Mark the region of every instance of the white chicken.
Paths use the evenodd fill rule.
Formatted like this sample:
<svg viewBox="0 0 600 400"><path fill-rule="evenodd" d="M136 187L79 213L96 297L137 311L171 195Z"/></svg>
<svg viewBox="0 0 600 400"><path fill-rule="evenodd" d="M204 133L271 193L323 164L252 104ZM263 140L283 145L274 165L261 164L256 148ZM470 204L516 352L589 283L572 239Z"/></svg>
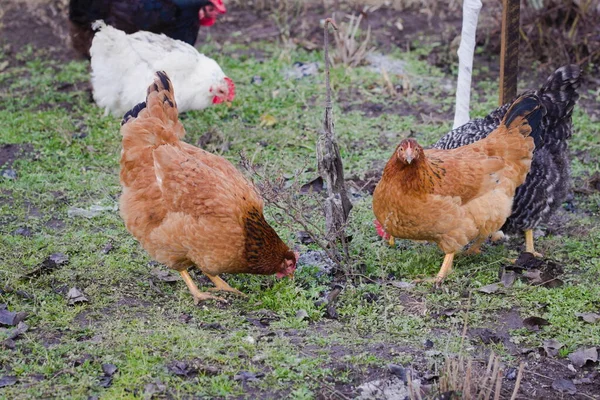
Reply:
<svg viewBox="0 0 600 400"><path fill-rule="evenodd" d="M98 106L105 109L105 115L111 113L116 116L121 116L140 102L144 101L148 84L153 78L156 71L165 70L175 86L179 89L175 96L179 111L200 110L214 104L233 101L235 94L235 83L226 76L216 61L200 53L192 46L182 41L173 39L165 35L142 31L129 34L107 25L102 21L97 21L92 25L96 32L90 50L92 74L91 79L94 100Z"/></svg>

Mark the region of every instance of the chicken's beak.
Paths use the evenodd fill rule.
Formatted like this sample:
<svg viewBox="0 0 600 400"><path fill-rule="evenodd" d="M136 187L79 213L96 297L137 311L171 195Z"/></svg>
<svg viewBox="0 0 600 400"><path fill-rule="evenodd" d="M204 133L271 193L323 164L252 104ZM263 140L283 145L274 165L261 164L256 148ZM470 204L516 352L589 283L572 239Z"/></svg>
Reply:
<svg viewBox="0 0 600 400"><path fill-rule="evenodd" d="M408 147L407 147L405 151L405 159L408 164L410 164L414 158L413 152L412 148Z"/></svg>

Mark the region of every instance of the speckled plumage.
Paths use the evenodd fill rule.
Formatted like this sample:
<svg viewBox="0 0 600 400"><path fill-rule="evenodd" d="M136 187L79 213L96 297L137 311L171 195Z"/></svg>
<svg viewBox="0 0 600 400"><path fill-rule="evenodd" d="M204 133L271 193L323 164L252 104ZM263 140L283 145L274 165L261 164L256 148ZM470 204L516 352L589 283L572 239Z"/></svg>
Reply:
<svg viewBox="0 0 600 400"><path fill-rule="evenodd" d="M579 96L577 92L581 77L580 68L576 65L568 65L560 68L553 73L542 87L533 93L538 95L547 112L540 125L540 134L544 143L535 150L530 172L525 181L516 191L511 214L502 228L503 231L513 233L533 229L548 220L566 198L570 187L570 173L567 140L572 136L572 111ZM440 139L433 147L441 149L450 149L466 145L480 140L497 128L511 103L498 108L484 118L474 119L464 125L453 130Z"/></svg>

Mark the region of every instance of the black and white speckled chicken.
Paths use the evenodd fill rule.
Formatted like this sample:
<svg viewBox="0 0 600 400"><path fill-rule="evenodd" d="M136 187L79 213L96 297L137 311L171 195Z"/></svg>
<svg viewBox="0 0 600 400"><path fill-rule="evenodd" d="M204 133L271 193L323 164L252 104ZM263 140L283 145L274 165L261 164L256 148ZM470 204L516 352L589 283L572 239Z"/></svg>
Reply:
<svg viewBox="0 0 600 400"><path fill-rule="evenodd" d="M577 65L566 65L555 71L541 88L535 92L548 112L540 124L541 135L544 141L542 147L536 148L530 171L523 185L518 188L515 195L511 215L502 228L503 232L512 233L525 231L526 251L536 254L533 241L533 231L538 225L545 223L567 197L570 185L570 173L567 141L572 135L572 112L575 104L579 97L577 90L580 85L581 72ZM433 147L443 149L450 149L466 145L482 139L498 127L510 104L506 103L484 118L474 119L450 132L440 139Z"/></svg>

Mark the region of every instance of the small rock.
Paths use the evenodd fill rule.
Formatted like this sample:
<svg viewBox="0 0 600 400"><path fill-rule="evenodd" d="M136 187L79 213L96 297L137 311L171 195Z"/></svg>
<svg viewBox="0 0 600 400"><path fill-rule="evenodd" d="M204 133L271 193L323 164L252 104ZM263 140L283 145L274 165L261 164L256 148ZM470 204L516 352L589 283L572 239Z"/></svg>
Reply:
<svg viewBox="0 0 600 400"><path fill-rule="evenodd" d="M260 85L263 83L263 80L261 76L256 75L254 76L253 76L251 80L251 84Z"/></svg>
<svg viewBox="0 0 600 400"><path fill-rule="evenodd" d="M425 349L432 349L434 345L433 341L429 340L431 339L426 339L423 343Z"/></svg>
<svg viewBox="0 0 600 400"><path fill-rule="evenodd" d="M255 338L253 338L253 337L249 335L243 339L246 342L251 344L255 344L256 342Z"/></svg>

